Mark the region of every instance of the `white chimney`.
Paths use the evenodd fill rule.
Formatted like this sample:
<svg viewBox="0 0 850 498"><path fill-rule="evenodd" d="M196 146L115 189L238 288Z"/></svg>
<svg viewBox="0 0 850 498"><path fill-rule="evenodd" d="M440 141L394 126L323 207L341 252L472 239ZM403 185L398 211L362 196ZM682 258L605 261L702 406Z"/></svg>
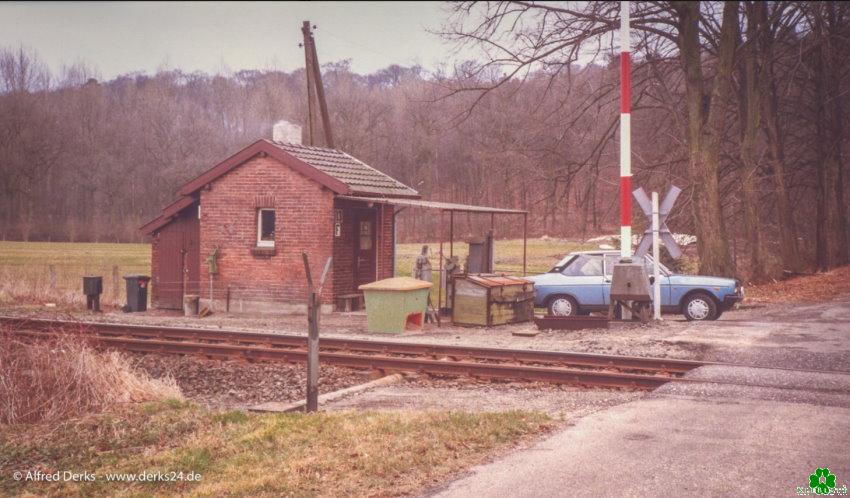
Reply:
<svg viewBox="0 0 850 498"><path fill-rule="evenodd" d="M301 144L302 140L301 130L301 126L289 122L285 120L281 120L273 125L272 136L273 134L273 141L286 143Z"/></svg>

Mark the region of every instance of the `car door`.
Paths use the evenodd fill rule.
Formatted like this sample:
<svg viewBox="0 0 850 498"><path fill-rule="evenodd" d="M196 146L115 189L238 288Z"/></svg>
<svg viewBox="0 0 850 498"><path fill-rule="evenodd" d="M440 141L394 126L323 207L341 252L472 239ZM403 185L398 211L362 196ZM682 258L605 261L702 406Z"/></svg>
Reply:
<svg viewBox="0 0 850 498"><path fill-rule="evenodd" d="M572 295L577 300L580 307L587 309L600 309L604 307L603 289L605 278L603 274L603 260L601 254L580 254L561 271L565 281L564 292Z"/></svg>

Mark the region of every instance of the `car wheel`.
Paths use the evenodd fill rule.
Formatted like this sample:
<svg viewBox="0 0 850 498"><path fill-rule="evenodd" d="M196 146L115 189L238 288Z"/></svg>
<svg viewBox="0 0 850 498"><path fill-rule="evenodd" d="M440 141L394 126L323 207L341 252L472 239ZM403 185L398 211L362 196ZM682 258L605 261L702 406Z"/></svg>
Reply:
<svg viewBox="0 0 850 498"><path fill-rule="evenodd" d="M578 304L572 297L560 295L559 296L555 296L549 300L548 307L549 316L575 316L579 313Z"/></svg>
<svg viewBox="0 0 850 498"><path fill-rule="evenodd" d="M682 308L683 314L688 321L698 321L713 320L717 319L719 315L716 302L711 297L703 293L696 293L687 297L683 303Z"/></svg>

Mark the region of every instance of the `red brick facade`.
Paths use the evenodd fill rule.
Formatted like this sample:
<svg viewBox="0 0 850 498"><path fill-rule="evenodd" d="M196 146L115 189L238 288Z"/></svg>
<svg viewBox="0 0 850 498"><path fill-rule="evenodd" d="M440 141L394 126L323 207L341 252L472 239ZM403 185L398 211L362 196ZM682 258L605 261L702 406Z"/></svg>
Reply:
<svg viewBox="0 0 850 498"><path fill-rule="evenodd" d="M286 311L303 308L308 293L301 254L303 249L309 255L314 281L318 281L327 258L334 255L334 263L323 290L324 303L332 303L334 296L355 292L353 270L354 248L353 209L374 209L376 213L376 273L379 279L393 276L394 253L393 226L393 207L386 205L368 206L364 203L335 199L335 194L318 183L271 158L257 156L216 179L200 191L200 294L203 302L210 298L210 278L207 257L218 248L218 272L212 279L214 310L222 310L227 305L232 312L265 311ZM274 250L257 248L257 217L259 208L274 208L276 217ZM342 217L340 236L334 237L334 207L340 210Z"/></svg>

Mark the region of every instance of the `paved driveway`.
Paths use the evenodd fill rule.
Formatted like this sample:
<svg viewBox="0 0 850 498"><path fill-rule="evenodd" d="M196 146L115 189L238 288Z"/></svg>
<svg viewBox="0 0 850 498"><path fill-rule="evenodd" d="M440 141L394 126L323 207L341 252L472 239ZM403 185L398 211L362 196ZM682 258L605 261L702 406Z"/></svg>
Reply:
<svg viewBox="0 0 850 498"><path fill-rule="evenodd" d="M745 320L715 323L694 333L692 327L683 328L676 340L705 344L705 348L722 350L726 357L769 368L710 366L693 371L688 375L701 383L666 385L644 398L596 412L528 448L514 452L497 461L472 469L468 474L429 493L438 496L488 497L505 496L727 496L731 495L770 496L796 496L798 487L808 486L808 477L817 467L829 467L840 487L850 482L850 324L850 297L824 304L775 309L766 314L748 314ZM832 372L816 372L801 369L826 369Z"/></svg>

